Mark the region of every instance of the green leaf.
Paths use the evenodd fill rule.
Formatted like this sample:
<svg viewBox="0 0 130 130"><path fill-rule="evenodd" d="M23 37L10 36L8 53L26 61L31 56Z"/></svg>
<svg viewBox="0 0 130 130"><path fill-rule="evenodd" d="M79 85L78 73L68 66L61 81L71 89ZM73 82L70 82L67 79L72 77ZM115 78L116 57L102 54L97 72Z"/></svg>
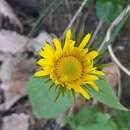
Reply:
<svg viewBox="0 0 130 130"><path fill-rule="evenodd" d="M123 9L123 8L120 4L118 0L96 0L96 13L99 19L104 22L110 22L114 20Z"/></svg>
<svg viewBox="0 0 130 130"><path fill-rule="evenodd" d="M77 38L77 41L78 45L79 45L84 36L85 30L85 24L83 23L80 28L79 31Z"/></svg>
<svg viewBox="0 0 130 130"><path fill-rule="evenodd" d="M102 124L98 124L97 122L90 124L89 124L85 126L79 126L75 129L78 130L118 130L115 123L111 120L109 121L105 124L104 125Z"/></svg>
<svg viewBox="0 0 130 130"><path fill-rule="evenodd" d="M50 82L46 82L45 78L33 78L28 82L28 86L27 88L28 94L32 104L34 114L38 117L41 118L54 118L58 116L59 114L63 113L66 109L70 107L73 101L72 95L69 95L69 93L67 93L63 96L59 97L60 98L56 100L58 101L54 101L57 94L57 92L55 90L55 86L51 88L50 92L49 89L49 87L51 83Z"/></svg>
<svg viewBox="0 0 130 130"><path fill-rule="evenodd" d="M77 130L96 130L94 129L99 130L117 130L117 127L115 123L111 117L112 116L108 113L103 113L98 111L100 110L96 109L98 108L92 107L87 106L87 107L82 108L80 112L77 113L71 117L70 118L68 121L68 123L72 129Z"/></svg>
<svg viewBox="0 0 130 130"><path fill-rule="evenodd" d="M74 113L74 114L68 117L66 117L66 123L71 126L72 129L77 130L75 129L79 126L83 126L87 124L87 125L92 123L95 122L96 116L97 111L98 113L98 109L97 108L92 106L93 107L87 106L88 107L84 106L78 113Z"/></svg>
<svg viewBox="0 0 130 130"><path fill-rule="evenodd" d="M90 107L86 106L88 107L83 107L82 110L77 113L74 118L76 122L78 122L79 125L83 125L88 124L95 121L96 116L95 113L97 113L98 109L94 107Z"/></svg>
<svg viewBox="0 0 130 130"><path fill-rule="evenodd" d="M114 92L112 88L108 83L107 81L103 80L97 80L96 83L97 84L99 88L99 92L97 92L90 87L86 85L88 91L90 95L98 101L103 103L109 106L110 107L118 109L127 111L127 109L122 105L120 103Z"/></svg>
<svg viewBox="0 0 130 130"><path fill-rule="evenodd" d="M128 130L129 129L130 119L130 112L118 111L117 111L115 115L114 114L113 118L115 121L118 127L118 130Z"/></svg>

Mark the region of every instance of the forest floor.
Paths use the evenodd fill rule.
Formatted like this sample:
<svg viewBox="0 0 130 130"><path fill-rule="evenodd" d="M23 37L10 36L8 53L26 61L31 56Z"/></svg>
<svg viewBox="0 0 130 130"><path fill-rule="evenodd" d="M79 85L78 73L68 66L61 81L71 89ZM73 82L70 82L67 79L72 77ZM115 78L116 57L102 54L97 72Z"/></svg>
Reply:
<svg viewBox="0 0 130 130"><path fill-rule="evenodd" d="M66 126L61 129L55 120L37 119L32 113L32 108L26 92L26 87L27 82L31 77L37 68L35 62L38 57L35 51L42 46L43 42L47 40L47 41L52 42L51 36L55 34L60 37L65 30L70 21L81 3L77 0L75 2L72 0L69 1L69 5L65 2L58 2L55 8L51 8L42 21L40 27L35 29L33 34L29 35L38 18L40 13L45 13L44 10L47 6L46 0L43 0L43 2L36 0L7 0L6 5L4 0L0 0L0 29L1 27L0 36L0 130L55 130L71 130ZM115 53L123 64L130 68L130 30L127 28L130 27L130 19L125 25L119 34L116 40L113 48ZM98 25L99 21L96 16L95 7L86 5L82 12L76 20L73 26L78 30L80 29L83 24L85 28L85 33L89 32L93 33ZM121 72L121 87L122 85L121 101L125 106L130 107L130 89L129 85L130 79L125 73ZM104 24L100 29L97 35L97 39L102 40L105 35L106 30L109 25ZM104 56L103 62L112 62L109 56ZM43 5L43 7L40 6Z"/></svg>

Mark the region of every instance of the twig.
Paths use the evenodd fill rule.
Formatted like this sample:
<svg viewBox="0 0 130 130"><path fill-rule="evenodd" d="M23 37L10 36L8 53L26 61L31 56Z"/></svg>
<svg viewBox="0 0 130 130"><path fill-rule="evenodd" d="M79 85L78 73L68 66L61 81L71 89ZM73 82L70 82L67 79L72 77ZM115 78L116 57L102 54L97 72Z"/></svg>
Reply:
<svg viewBox="0 0 130 130"><path fill-rule="evenodd" d="M108 41L110 41L111 34L113 29L114 29L114 27L118 25L128 13L130 10L130 3L120 14L112 23L108 29L105 37L101 45L98 49L98 51L101 51L105 45L106 45Z"/></svg>
<svg viewBox="0 0 130 130"><path fill-rule="evenodd" d="M69 20L70 22L72 17L70 8L68 0L65 0L65 3L69 13L68 14L68 15Z"/></svg>
<svg viewBox="0 0 130 130"><path fill-rule="evenodd" d="M130 76L130 72L118 59L115 55L110 44L109 46L108 44L110 40L113 29L123 20L126 15L127 17L128 12L129 14L130 8L130 3L120 14L112 23L108 29L105 37L101 45L98 49L98 51L102 52L100 51L102 51L104 47L108 45L107 49L108 49L109 52L112 59L119 68L129 76ZM117 67L118 76L119 74L118 81L118 96L120 99L122 90L121 86L120 73Z"/></svg>
<svg viewBox="0 0 130 130"><path fill-rule="evenodd" d="M0 31L2 28L2 14L0 14Z"/></svg>
<svg viewBox="0 0 130 130"><path fill-rule="evenodd" d="M69 24L66 28L61 37L63 37L65 34L66 30L68 30L73 24L80 13L84 7L86 3L88 0L84 0L79 8L76 12L72 19L71 20Z"/></svg>
<svg viewBox="0 0 130 130"><path fill-rule="evenodd" d="M88 47L90 47L93 42L95 39L95 38L97 35L103 24L102 20L101 22L100 20L96 28L96 29L93 34L93 35L89 43L88 42Z"/></svg>
<svg viewBox="0 0 130 130"><path fill-rule="evenodd" d="M125 72L129 77L130 75L130 71L118 60L113 51L111 45L108 45L108 50L110 54L110 55L113 60L123 72Z"/></svg>
<svg viewBox="0 0 130 130"><path fill-rule="evenodd" d="M117 95L119 98L120 100L122 92L121 81L121 74L118 66L116 64L116 68L115 66L117 72L118 78L117 76L118 84L118 88Z"/></svg>
<svg viewBox="0 0 130 130"><path fill-rule="evenodd" d="M106 44L107 46L107 44L110 40L112 31L113 31L114 27L118 25L124 18L128 13L130 10L130 3L120 14L112 23L108 29L105 37L101 45L98 49L98 51L101 51ZM117 58L114 53L112 49L111 45L108 45L108 47L107 47L110 54L113 60L121 70L125 72L129 77L130 75L130 71L122 64L121 63Z"/></svg>

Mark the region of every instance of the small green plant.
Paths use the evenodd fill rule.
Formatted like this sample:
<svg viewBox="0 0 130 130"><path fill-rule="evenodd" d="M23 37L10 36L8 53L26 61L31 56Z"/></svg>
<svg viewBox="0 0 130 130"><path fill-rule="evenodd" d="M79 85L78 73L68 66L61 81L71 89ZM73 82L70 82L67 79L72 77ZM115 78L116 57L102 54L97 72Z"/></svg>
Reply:
<svg viewBox="0 0 130 130"><path fill-rule="evenodd" d="M66 34L65 41L65 43L62 49L60 41L56 38L54 38L53 43L54 41L55 48L51 47L47 42L44 47L38 52L42 58L36 63L41 66L40 70L36 72L34 77L29 81L28 86L28 93L33 107L34 113L37 117L50 118L54 118L58 116L66 110L71 106L74 100L72 95L75 95L75 93L78 93L87 100L88 100L92 97L98 101L103 103L109 106L110 107L126 111L128 110L125 107L121 105L112 88L102 77L105 73L102 71L98 69L99 68L94 66L99 64L98 63L94 63L94 59L99 55L99 52L95 51L89 51L86 45L90 38L90 34L87 34L82 40L78 46L75 46L75 42L71 38L71 32L69 29Z"/></svg>
<svg viewBox="0 0 130 130"><path fill-rule="evenodd" d="M99 49L99 45L95 39L95 43L91 45L87 44L91 38L91 34L84 35L85 26L83 25L81 29L73 29L71 34L71 30L66 30L66 36L59 40L56 36L53 40L53 44L52 47L49 43L45 43L44 45L38 52L40 59L37 63L41 68L36 72L32 78L28 83L28 87L27 89L30 100L32 104L33 112L37 118L45 118L49 119L56 118L60 115L67 112L71 107L72 109L78 94L84 98L86 102L91 99L101 103L108 107L110 113L105 113L100 110L99 107L91 106L92 107L86 106L80 110L82 111L76 113L72 113L70 117L66 116L66 123L74 130L128 130L130 122L130 114L127 108L124 107L120 102L114 91L112 86L105 80L103 76L108 74L102 71L102 67L103 67L109 64L102 64L100 59L103 57L106 51L108 44L113 44L117 36L128 19L129 13L125 18L118 23L114 30L112 30L110 40L105 43L100 51L96 51ZM75 21L78 12L82 10L83 6L87 5L94 4L96 10L96 14L98 18L101 25L107 24L107 25L111 24L114 19L119 15L130 1L130 0L124 0L126 1L118 0L80 0L77 2L81 2L81 8L78 10L70 23L71 25ZM45 12L41 15L35 25L30 34L30 36L36 33L41 26L44 17L48 14L50 9L55 5L58 0L55 0L55 2L52 2ZM112 112L110 108L112 108Z"/></svg>
<svg viewBox="0 0 130 130"><path fill-rule="evenodd" d="M67 124L74 130L96 130L94 129L99 130L127 130L129 129L130 119L130 113L128 112L117 111L113 114L107 113L105 113L99 110L100 109L96 106L90 107L86 106L88 107L83 107L78 113L74 114L69 117L66 118L66 124Z"/></svg>

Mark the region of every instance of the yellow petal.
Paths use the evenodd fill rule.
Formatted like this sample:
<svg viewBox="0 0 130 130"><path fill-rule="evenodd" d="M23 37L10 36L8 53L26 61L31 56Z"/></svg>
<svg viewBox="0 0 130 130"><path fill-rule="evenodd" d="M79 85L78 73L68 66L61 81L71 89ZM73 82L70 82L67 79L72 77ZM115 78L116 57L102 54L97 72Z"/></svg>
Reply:
<svg viewBox="0 0 130 130"><path fill-rule="evenodd" d="M87 51L88 53L88 48L86 48L82 50L83 55L86 55Z"/></svg>
<svg viewBox="0 0 130 130"><path fill-rule="evenodd" d="M64 56L68 56L72 54L74 48L75 42L76 41L70 40L69 42L68 49L67 47L63 54Z"/></svg>
<svg viewBox="0 0 130 130"><path fill-rule="evenodd" d="M46 43L44 46L44 51L47 51L54 52L54 50L50 44Z"/></svg>
<svg viewBox="0 0 130 130"><path fill-rule="evenodd" d="M61 52L62 51L61 44L59 40L60 39L54 38L53 41L56 48L56 50Z"/></svg>
<svg viewBox="0 0 130 130"><path fill-rule="evenodd" d="M44 51L42 49L38 51L38 54L42 57L44 57Z"/></svg>
<svg viewBox="0 0 130 130"><path fill-rule="evenodd" d="M45 76L50 74L49 73L49 72L45 70L46 71L43 70L39 70L41 71L37 71L34 75L34 76L39 77Z"/></svg>
<svg viewBox="0 0 130 130"><path fill-rule="evenodd" d="M105 75L106 74L102 71L95 70L90 73L101 76Z"/></svg>
<svg viewBox="0 0 130 130"><path fill-rule="evenodd" d="M93 82L87 82L94 90L98 92L99 90L98 86Z"/></svg>
<svg viewBox="0 0 130 130"><path fill-rule="evenodd" d="M43 57L47 57L45 58L49 57L53 57L54 53L54 49L52 48L50 44L46 43L45 43L44 47L39 51L38 52L39 55Z"/></svg>
<svg viewBox="0 0 130 130"><path fill-rule="evenodd" d="M41 66L50 66L54 63L53 62L51 58L49 59L41 59L35 63Z"/></svg>
<svg viewBox="0 0 130 130"><path fill-rule="evenodd" d="M90 75L88 74L84 76L84 79L87 81L91 81L98 80L98 77L94 75Z"/></svg>
<svg viewBox="0 0 130 130"><path fill-rule="evenodd" d="M89 58L93 60L95 58L99 55L99 52L95 51L93 51L89 52L86 56L86 58Z"/></svg>
<svg viewBox="0 0 130 130"><path fill-rule="evenodd" d="M63 51L67 51L65 50L69 49L69 46L71 38L71 30L69 29L66 33L65 42L64 46Z"/></svg>
<svg viewBox="0 0 130 130"><path fill-rule="evenodd" d="M73 84L69 84L69 87L75 91L75 92L79 93L87 99L89 100L90 98L90 96L87 91L83 89L80 85Z"/></svg>
<svg viewBox="0 0 130 130"><path fill-rule="evenodd" d="M93 60L90 60L89 58L85 60L84 63L83 63L85 67L84 66L84 71L85 73L89 73L91 71L95 69L95 67L93 67L94 63L93 64Z"/></svg>
<svg viewBox="0 0 130 130"><path fill-rule="evenodd" d="M45 61L45 59L41 59L35 63L41 66L43 66L43 64Z"/></svg>
<svg viewBox="0 0 130 130"><path fill-rule="evenodd" d="M86 45L90 39L91 38L91 34L89 32L83 39L80 44L79 47L81 49L83 49Z"/></svg>
<svg viewBox="0 0 130 130"><path fill-rule="evenodd" d="M73 51L72 50L74 49L75 41L72 40L70 41L69 50Z"/></svg>

